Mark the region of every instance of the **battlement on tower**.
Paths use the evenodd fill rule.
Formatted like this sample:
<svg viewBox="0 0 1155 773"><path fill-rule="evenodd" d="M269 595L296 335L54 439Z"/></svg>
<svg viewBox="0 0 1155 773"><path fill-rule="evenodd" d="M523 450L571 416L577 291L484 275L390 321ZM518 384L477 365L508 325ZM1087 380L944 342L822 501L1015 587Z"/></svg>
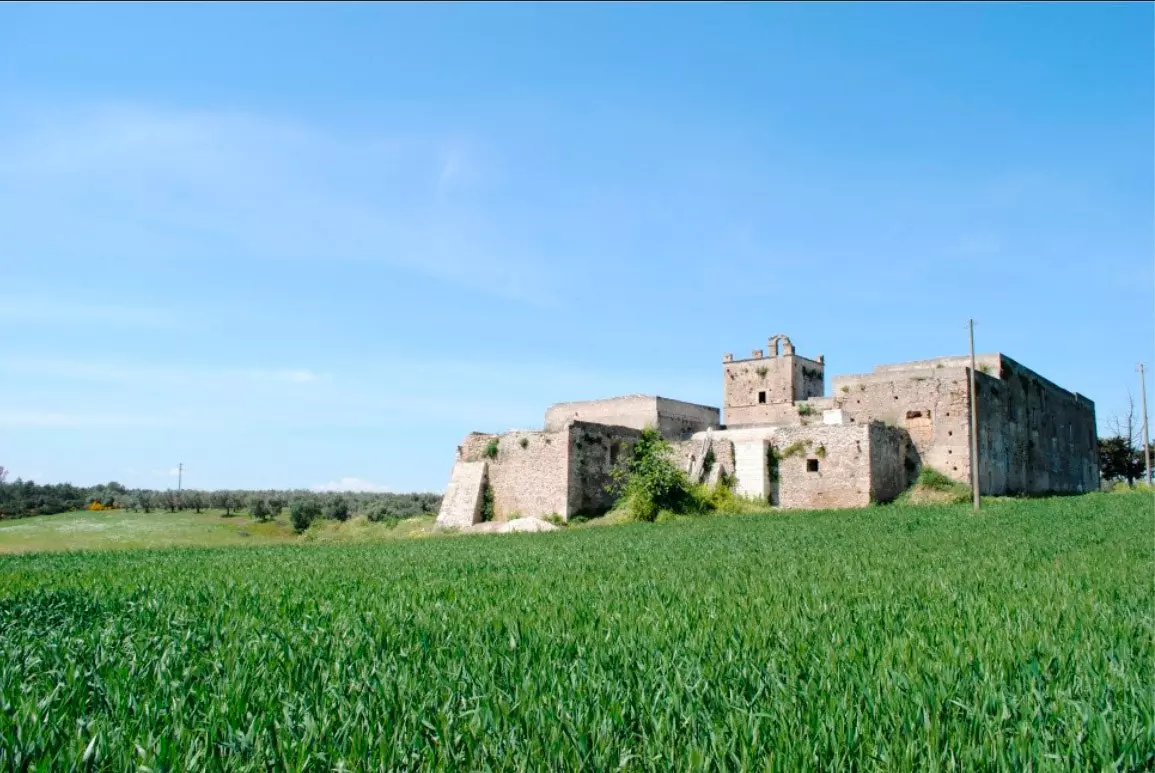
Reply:
<svg viewBox="0 0 1155 773"><path fill-rule="evenodd" d="M723 401L724 421L729 426L770 423L780 421L786 407L813 397L822 397L825 393L825 364L822 354L812 359L798 355L790 338L782 333L769 337L766 349L754 349L748 359L735 360L731 353L723 356Z"/></svg>

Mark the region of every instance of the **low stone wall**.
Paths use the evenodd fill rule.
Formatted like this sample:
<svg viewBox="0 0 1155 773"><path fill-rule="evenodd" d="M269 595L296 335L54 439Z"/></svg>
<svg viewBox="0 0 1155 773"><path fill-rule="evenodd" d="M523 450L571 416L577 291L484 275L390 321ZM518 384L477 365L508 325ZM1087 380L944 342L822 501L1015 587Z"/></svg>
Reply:
<svg viewBox="0 0 1155 773"><path fill-rule="evenodd" d="M553 514L566 515L568 508L568 460L569 432L564 431L556 433L529 431L513 431L499 435L475 433L468 436L461 446L462 458L468 461L486 460L488 483L494 495L494 520L503 521L514 515L543 517ZM487 456L486 451L492 439L497 441L497 452L495 456Z"/></svg>
<svg viewBox="0 0 1155 773"><path fill-rule="evenodd" d="M774 436L774 444L777 455L776 504L781 507L811 509L860 507L870 504L872 492L872 462L869 425L814 425L816 426L778 428Z"/></svg>

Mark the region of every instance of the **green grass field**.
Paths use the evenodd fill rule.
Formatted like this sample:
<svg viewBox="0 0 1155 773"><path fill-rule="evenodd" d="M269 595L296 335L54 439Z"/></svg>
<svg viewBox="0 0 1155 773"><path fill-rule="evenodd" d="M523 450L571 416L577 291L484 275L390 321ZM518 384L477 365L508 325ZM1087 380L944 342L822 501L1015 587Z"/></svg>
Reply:
<svg viewBox="0 0 1155 773"><path fill-rule="evenodd" d="M410 519L399 524L393 523L370 524L362 518L340 523L319 520L303 537L294 533L285 514L267 523L256 522L245 514L224 517L221 510L206 510L199 514L192 511L143 513L123 511L77 512L0 521L0 554L59 551L153 548L185 546L227 546L281 544L305 542L337 542L391 539L427 530L433 523L433 516Z"/></svg>
<svg viewBox="0 0 1155 773"><path fill-rule="evenodd" d="M468 536L339 544L292 544L0 556L0 769L301 770L447 769L1066 770L1155 769L1155 654L1152 613L1155 566L1155 508L1150 494L1094 495L1079 498L993 502L977 517L964 506L884 507L845 512L707 518L530 535Z"/></svg>

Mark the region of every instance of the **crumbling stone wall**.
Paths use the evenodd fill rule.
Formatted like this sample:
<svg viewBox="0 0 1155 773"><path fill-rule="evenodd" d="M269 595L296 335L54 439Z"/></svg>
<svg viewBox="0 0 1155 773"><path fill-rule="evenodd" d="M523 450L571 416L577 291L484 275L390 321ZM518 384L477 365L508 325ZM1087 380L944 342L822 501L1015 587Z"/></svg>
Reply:
<svg viewBox="0 0 1155 773"><path fill-rule="evenodd" d="M721 474L733 475L735 467L734 444L728 432L712 431L696 433L688 440L671 442L671 454L676 465L688 475L693 483L716 484ZM713 460L707 467L706 462L708 455L712 455Z"/></svg>
<svg viewBox="0 0 1155 773"><path fill-rule="evenodd" d="M836 377L833 382L834 406L842 409L853 423L877 421L907 430L916 451L913 475L921 465L929 465L951 478L966 483L969 478L969 391L966 368L945 366L904 370L889 368L878 373Z"/></svg>
<svg viewBox="0 0 1155 773"><path fill-rule="evenodd" d="M632 428L611 426L592 423L576 422L569 427L569 467L567 508L562 514L567 518L576 515L600 515L612 508L615 498L609 487L612 482L611 472L618 463L629 459L641 432Z"/></svg>
<svg viewBox="0 0 1155 773"><path fill-rule="evenodd" d="M638 429L582 422L568 422L559 432L513 431L501 434L471 433L459 448L459 460L464 461L486 461L487 481L494 497L494 520L504 521L513 516L542 517L557 514L567 519L577 514L600 514L611 508L614 496L606 489L610 480L610 471L618 460L627 458L641 433ZM494 457L486 454L491 442L496 440L497 452Z"/></svg>
<svg viewBox="0 0 1155 773"><path fill-rule="evenodd" d="M786 508L840 508L865 506L870 503L873 489L871 464L899 466L901 461L884 459L882 448L875 459L871 452L871 429L869 425L815 425L777 428L773 439L777 460L775 479L777 505Z"/></svg>

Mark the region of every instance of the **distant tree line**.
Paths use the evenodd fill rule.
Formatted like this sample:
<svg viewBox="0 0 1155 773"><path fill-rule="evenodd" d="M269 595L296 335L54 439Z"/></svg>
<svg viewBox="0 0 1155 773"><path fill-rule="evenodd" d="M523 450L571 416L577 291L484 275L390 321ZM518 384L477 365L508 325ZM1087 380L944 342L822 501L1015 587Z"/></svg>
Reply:
<svg viewBox="0 0 1155 773"><path fill-rule="evenodd" d="M294 505L301 512L340 521L363 515L372 521L397 520L439 511L441 495L433 493L320 493L307 490L220 490L216 491L129 489L116 481L90 487L78 487L71 484L38 484L18 479L12 482L0 481L0 520L86 509L97 503L103 508L122 509L147 513L213 509L223 510L227 517L245 511L257 520L272 520ZM294 524L305 522L302 514L294 519Z"/></svg>

